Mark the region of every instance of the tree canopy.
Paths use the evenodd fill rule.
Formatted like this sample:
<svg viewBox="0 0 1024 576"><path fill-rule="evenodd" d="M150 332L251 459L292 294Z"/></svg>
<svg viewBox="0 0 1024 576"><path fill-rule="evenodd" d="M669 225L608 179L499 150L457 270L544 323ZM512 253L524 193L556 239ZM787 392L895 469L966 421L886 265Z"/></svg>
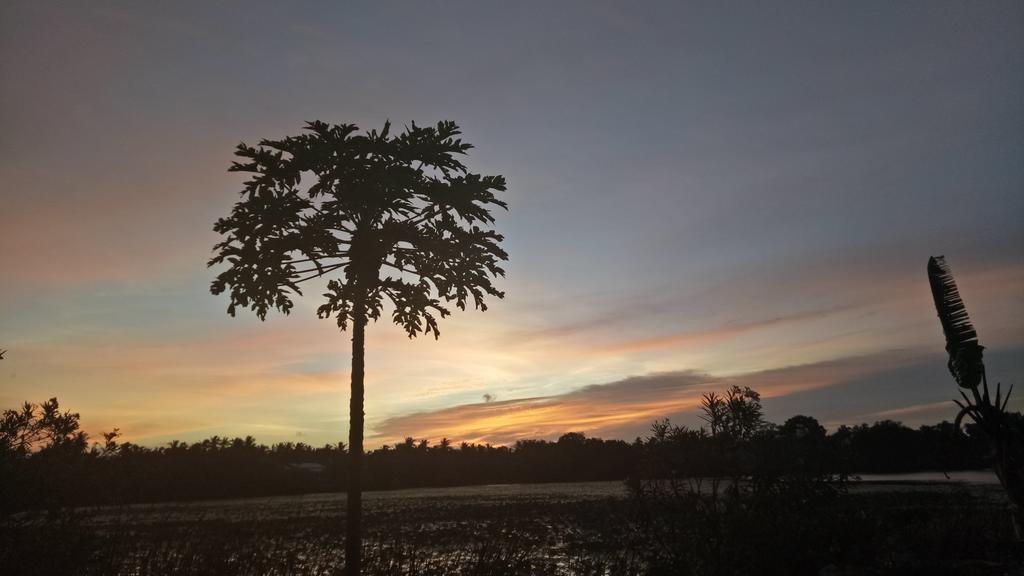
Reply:
<svg viewBox="0 0 1024 576"><path fill-rule="evenodd" d="M307 123L304 134L276 140L261 140L257 146L239 145L235 153L240 159L229 170L251 174L230 216L217 220L214 230L227 237L215 246L216 253L208 265L230 264L212 283L212 293L230 293L229 314L234 315L238 306L252 309L262 320L271 308L288 314L303 282L336 272L327 284L326 301L318 310L319 317L334 317L342 330L355 319L355 304L364 302L367 318L378 320L386 301L393 305L393 319L412 337L425 332L439 336L437 317L448 316L451 302L463 310L471 300L477 309L486 310L485 296L503 297L491 279L505 274L499 263L508 257L499 244L504 238L491 229L490 207L508 208L494 193L507 189L504 177L473 175L459 159L472 145L462 142L457 124L445 121L427 128L412 124L393 136L390 123L361 135L353 124L330 125L319 121Z"/></svg>

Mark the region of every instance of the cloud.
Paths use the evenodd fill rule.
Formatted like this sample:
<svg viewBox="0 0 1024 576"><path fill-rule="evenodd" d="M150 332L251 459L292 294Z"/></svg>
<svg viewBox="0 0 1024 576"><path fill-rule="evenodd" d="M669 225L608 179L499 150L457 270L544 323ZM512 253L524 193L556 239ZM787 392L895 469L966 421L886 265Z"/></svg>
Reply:
<svg viewBox="0 0 1024 576"><path fill-rule="evenodd" d="M604 353L632 353L643 352L671 347L692 346L701 346L734 338L743 334L767 328L822 318L851 308L847 306L839 306L828 309L814 310L750 322L732 323L710 329L686 331L664 335L619 342L595 347L594 351Z"/></svg>
<svg viewBox="0 0 1024 576"><path fill-rule="evenodd" d="M919 360L921 354L900 350L724 377L693 370L658 373L631 377L607 383L590 385L562 394L492 402L465 404L448 408L393 417L375 424L373 440L387 443L409 435L434 439L446 436L457 441L486 442L506 445L525 438L554 438L568 431L581 431L596 436L629 438L648 429L651 422L660 418L692 413L698 407L702 393L734 386L749 386L759 391L766 401L791 395L837 385L878 372L903 366Z"/></svg>
<svg viewBox="0 0 1024 576"><path fill-rule="evenodd" d="M419 437L438 438L445 436L461 441L509 444L521 439L536 438L551 438L566 432L581 430L592 434L641 421L650 421L666 410L676 412L694 407L699 400L700 387L711 382L706 374L684 371L633 377L602 385L592 385L561 395L467 404L429 412L421 412L388 419L374 426L376 441L391 442L410 434Z"/></svg>
<svg viewBox="0 0 1024 576"><path fill-rule="evenodd" d="M880 245L867 253L844 254L840 266L834 253L810 258L777 259L671 287L653 288L649 285L626 292L566 296L562 306L531 317L526 310L503 320L508 327L493 340L494 346L538 359L556 349L563 359L585 359L591 366L616 359L630 372L668 370L683 366L699 366L721 375L869 353L900 347L936 346L941 344L924 269L924 256L909 257L897 247ZM956 273L975 322L987 340L1005 345L1024 343L1017 288L1024 279L1024 263L1003 249L976 259L960 252ZM924 247L917 254L929 254Z"/></svg>
<svg viewBox="0 0 1024 576"><path fill-rule="evenodd" d="M720 376L693 370L656 373L587 386L562 394L462 405L392 417L373 425L372 442L391 443L407 436L509 445L520 439L537 438L553 439L571 430L598 437L631 439L647 432L653 420L668 417L681 424L700 426L696 411L702 394L735 386L754 388L761 394L769 421L780 422L799 413L815 416L830 427L889 418L915 425L953 418L956 409L951 401L956 389L946 371L944 353L926 349L898 349L863 355L728 376ZM987 361L1004 384L1024 380L1024 348L1010 348L990 351ZM1024 405L1018 397L1015 405Z"/></svg>
<svg viewBox="0 0 1024 576"><path fill-rule="evenodd" d="M918 417L925 414L931 415L940 414L948 416L948 414L951 409L951 403L948 399L943 401L931 402L912 405L894 409L884 410L863 415L860 419L867 421L874 421L886 419L893 419L898 420L910 417Z"/></svg>

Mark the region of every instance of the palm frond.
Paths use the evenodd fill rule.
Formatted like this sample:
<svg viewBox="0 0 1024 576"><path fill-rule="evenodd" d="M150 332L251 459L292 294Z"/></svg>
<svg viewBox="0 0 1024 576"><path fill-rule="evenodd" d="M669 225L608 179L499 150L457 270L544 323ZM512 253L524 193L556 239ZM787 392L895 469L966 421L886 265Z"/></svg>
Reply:
<svg viewBox="0 0 1024 576"><path fill-rule="evenodd" d="M935 306L946 340L946 349L950 357L948 367L960 387L975 389L981 381L984 373L982 357L983 348L978 342L977 332L971 322L951 271L943 256L929 257L928 266L928 275Z"/></svg>

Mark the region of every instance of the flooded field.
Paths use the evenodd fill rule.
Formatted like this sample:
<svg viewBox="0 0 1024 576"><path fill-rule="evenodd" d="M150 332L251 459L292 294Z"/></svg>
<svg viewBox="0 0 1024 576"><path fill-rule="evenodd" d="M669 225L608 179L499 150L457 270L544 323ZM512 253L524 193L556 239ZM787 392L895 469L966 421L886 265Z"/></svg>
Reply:
<svg viewBox="0 0 1024 576"><path fill-rule="evenodd" d="M471 517L503 519L524 509L546 510L547 523L552 527L572 518L549 518L550 514L569 512L589 504L617 509L629 494L624 482L599 482L493 485L364 492L364 510L369 521L382 520L386 524L397 518L417 518L425 515L446 519L438 523L444 524L472 510ZM241 499L145 504L82 509L82 522L94 526L162 524L166 523L291 521L341 518L344 514L346 494L340 492ZM1002 493L996 475L990 471L959 471L880 475L862 475L849 486L853 492L907 490L933 492L966 489L977 495L1000 497Z"/></svg>
<svg viewBox="0 0 1024 576"><path fill-rule="evenodd" d="M514 484L442 488L430 488L365 492L363 498L364 513L368 519L410 515L415 517L426 511L433 515L446 517L468 507L498 517L523 506L536 507L571 505L587 502L623 500L629 495L623 482L588 482L584 483ZM87 522L96 525L128 521L135 525L156 522L180 522L220 520L235 521L241 519L278 520L328 518L338 518L344 514L346 495L342 492L241 499L144 504L86 509L82 511Z"/></svg>
<svg viewBox="0 0 1024 576"><path fill-rule="evenodd" d="M371 574L522 573L588 573L593 563L626 562L621 556L621 538L628 533L629 519L625 487L619 482L598 483L488 486L371 492L364 495L364 517L367 564ZM82 558L48 557L49 561L91 566L84 574L326 574L342 565L345 494L324 494L200 502L133 505L79 510L65 533L46 535L64 542L61 552L74 552ZM33 538L31 526L20 529L20 538ZM21 542L22 548L35 549L33 542Z"/></svg>
<svg viewBox="0 0 1024 576"><path fill-rule="evenodd" d="M368 492L364 501L368 574L642 574L642 566L633 551L644 544L636 542L635 513L623 482L597 482L587 483L502 485ZM69 573L123 575L166 574L212 575L217 574L269 575L334 573L342 564L345 494L339 493L183 503L164 503L83 509L56 521L21 517L19 526L7 526L8 561L33 558L14 573L37 574ZM953 475L952 481L940 476L872 477L852 487L851 493L871 494L910 490L924 495L932 505L950 500L959 492L999 499L999 491L984 474Z"/></svg>

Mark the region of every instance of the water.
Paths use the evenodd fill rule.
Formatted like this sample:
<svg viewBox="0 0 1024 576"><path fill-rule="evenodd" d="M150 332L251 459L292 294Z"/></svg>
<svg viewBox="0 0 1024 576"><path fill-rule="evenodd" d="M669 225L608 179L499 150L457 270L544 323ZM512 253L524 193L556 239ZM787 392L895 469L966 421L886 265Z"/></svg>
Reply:
<svg viewBox="0 0 1024 576"><path fill-rule="evenodd" d="M515 484L408 489L364 492L364 508L369 512L403 513L429 508L436 510L468 507L498 508L512 504L545 505L559 503L579 503L603 499L622 500L628 498L628 491L623 482L617 481L594 482ZM141 518L147 516L156 521L202 519L206 520L258 516L263 519L297 517L333 517L344 511L346 494L342 492L207 501L140 504L117 508L108 515L98 508L92 518L97 522L118 517L130 510ZM946 473L934 471L900 474L863 474L853 485L854 489L860 487L871 490L905 488L935 488L961 486L991 488L1000 486L998 479L992 470L977 470Z"/></svg>
<svg viewBox="0 0 1024 576"><path fill-rule="evenodd" d="M899 474L865 474L859 476L861 482L880 483L913 483L932 484L936 483L943 484L950 483L982 486L999 485L998 476L991 470L975 470L971 471L955 471L946 473L934 471Z"/></svg>

